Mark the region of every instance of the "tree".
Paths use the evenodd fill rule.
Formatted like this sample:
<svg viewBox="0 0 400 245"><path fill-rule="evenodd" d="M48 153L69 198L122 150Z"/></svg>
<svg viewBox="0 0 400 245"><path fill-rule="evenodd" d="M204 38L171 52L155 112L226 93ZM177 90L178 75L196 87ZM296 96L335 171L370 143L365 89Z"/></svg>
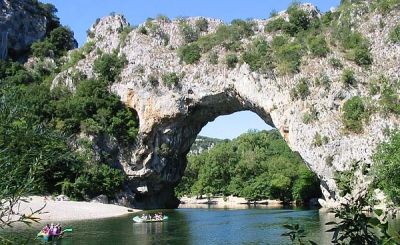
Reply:
<svg viewBox="0 0 400 245"><path fill-rule="evenodd" d="M58 57L60 57L65 54L66 51L76 48L77 46L76 40L74 38L74 34L73 32L70 28L63 26L59 27L58 27L51 31L49 36L48 41L54 46L55 50L53 50L57 56Z"/></svg>

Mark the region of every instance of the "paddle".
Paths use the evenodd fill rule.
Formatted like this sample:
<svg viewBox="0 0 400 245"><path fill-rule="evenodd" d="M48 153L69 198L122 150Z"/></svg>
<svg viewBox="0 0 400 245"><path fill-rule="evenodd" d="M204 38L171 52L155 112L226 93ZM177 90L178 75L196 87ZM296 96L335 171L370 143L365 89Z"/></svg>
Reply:
<svg viewBox="0 0 400 245"><path fill-rule="evenodd" d="M71 232L74 230L71 228L66 228L62 231L65 232Z"/></svg>

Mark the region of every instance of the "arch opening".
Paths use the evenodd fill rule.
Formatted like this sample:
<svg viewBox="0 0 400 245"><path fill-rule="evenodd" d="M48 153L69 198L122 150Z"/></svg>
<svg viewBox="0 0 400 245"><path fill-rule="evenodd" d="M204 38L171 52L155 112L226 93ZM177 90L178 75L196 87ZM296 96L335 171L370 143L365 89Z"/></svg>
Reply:
<svg viewBox="0 0 400 245"><path fill-rule="evenodd" d="M264 200L276 199L283 203L296 202L307 203L312 199L314 205L316 200L321 197L320 182L318 178L307 166L298 153L292 151L276 129L268 125L255 112L245 111L217 117L214 121L209 123L200 131L187 156L187 166L180 182L175 189L178 197L186 196L182 199L186 204L207 203L215 203L209 200L210 197L225 197L213 199L222 202L228 199L232 202L255 202L268 203ZM236 128L241 128L235 132L228 134L225 130L229 131Z"/></svg>

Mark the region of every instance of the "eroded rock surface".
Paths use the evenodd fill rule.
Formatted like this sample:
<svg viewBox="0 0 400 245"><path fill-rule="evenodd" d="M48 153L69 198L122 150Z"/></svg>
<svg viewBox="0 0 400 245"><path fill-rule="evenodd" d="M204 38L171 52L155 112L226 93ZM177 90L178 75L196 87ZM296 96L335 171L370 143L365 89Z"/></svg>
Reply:
<svg viewBox="0 0 400 245"><path fill-rule="evenodd" d="M0 19L0 58L5 59L9 55L20 55L20 54L28 51L31 44L44 38L46 34L50 21L44 14L45 10L37 5L40 3L35 3L31 0L0 0L0 12L1 10Z"/></svg>
<svg viewBox="0 0 400 245"><path fill-rule="evenodd" d="M186 155L202 127L219 116L245 110L250 110L258 114L266 123L279 129L291 149L299 153L312 171L319 176L325 200L320 202L326 207L333 206L341 200L333 176L335 171L347 169L353 162L370 163L375 146L386 138L382 132L388 128L393 128L399 123L399 119L391 116L386 118L374 113L361 134L353 134L345 131L341 118L343 102L356 95L364 96L368 94L368 80L383 74L394 79L399 79L400 69L400 46L387 42L389 32L400 19L399 11L393 11L383 16L378 13L371 13L359 23L358 30L369 39L374 62L369 68L363 68L345 59L345 54L337 47L331 47L331 51L326 58L313 58L307 54L303 57L300 72L294 75L280 76L274 71L268 74L252 72L247 64L240 63L230 70L224 62L225 50L218 46L212 50L219 55L219 63L215 65L209 63L207 55L203 55L197 64L187 65L179 61L176 49L184 43L179 28L179 21L154 20L159 29L155 32L145 35L137 29L132 30L125 39L121 40L120 30L129 25L121 15L104 17L91 28L92 36L89 40L95 42L96 47L106 53L116 52L126 55L128 62L121 75L120 80L112 85L112 90L119 95L126 104L137 111L140 121L140 130L137 143L130 151L120 152L119 158L125 172L130 178L130 188L135 197L131 204L137 207L153 208L176 207L178 203L173 190L184 173L186 162ZM73 90L74 84L72 73L79 71L90 77L95 76L92 69L94 60L99 56L95 48L86 58L78 62L76 66L60 74L54 81L54 86L64 82ZM356 86L346 88L341 81L342 69L333 68L329 63L329 58L335 58L341 61L344 66L354 71L358 82ZM293 100L290 95L290 91L302 78L306 78L309 84L310 94L305 100ZM264 32L264 27L269 20L256 20L254 38L272 39L272 35ZM162 75L173 72L181 76L180 83L176 86L166 85L162 80ZM331 81L329 91L313 83L322 74L326 74ZM312 107L318 112L318 120L307 124L303 121L303 117ZM313 141L316 133L329 138L329 142L321 146L314 146ZM212 33L223 22L208 18L209 26L208 33ZM158 78L159 84L155 85L149 82L151 76ZM364 186L368 181L361 177L357 185ZM197 18L192 18L187 20L192 26ZM381 28L376 27L383 21L386 25ZM169 41L164 41L167 34ZM245 45L250 40L243 40ZM329 157L333 162L327 163Z"/></svg>

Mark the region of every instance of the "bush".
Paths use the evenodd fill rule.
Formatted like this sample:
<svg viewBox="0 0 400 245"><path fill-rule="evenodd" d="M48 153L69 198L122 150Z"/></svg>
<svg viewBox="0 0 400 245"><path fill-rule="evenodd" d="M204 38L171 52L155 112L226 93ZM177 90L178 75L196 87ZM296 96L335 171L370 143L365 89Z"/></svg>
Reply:
<svg viewBox="0 0 400 245"><path fill-rule="evenodd" d="M291 90L290 94L292 98L292 100L299 99L305 100L310 93L307 81L307 79L303 78L302 78L296 86Z"/></svg>
<svg viewBox="0 0 400 245"><path fill-rule="evenodd" d="M156 86L160 83L159 82L157 77L153 75L149 75L148 77L148 81L152 86Z"/></svg>
<svg viewBox="0 0 400 245"><path fill-rule="evenodd" d="M391 32L390 32L389 36L389 40L394 43L400 43L400 24L398 24L398 26L397 24Z"/></svg>
<svg viewBox="0 0 400 245"><path fill-rule="evenodd" d="M308 124L310 123L318 120L318 114L317 110L313 107L311 107L309 112L308 112L304 114L302 119L303 123Z"/></svg>
<svg viewBox="0 0 400 245"><path fill-rule="evenodd" d="M243 61L249 65L251 71L258 71L264 73L272 69L272 61L271 52L272 52L267 42L263 40L255 40L250 46L243 54L242 57Z"/></svg>
<svg viewBox="0 0 400 245"><path fill-rule="evenodd" d="M185 62L187 64L193 64L199 61L201 57L200 51L201 51L199 46L198 45L194 43L195 44L188 44L183 46L179 48L178 52L178 56L179 56L181 61Z"/></svg>
<svg viewBox="0 0 400 245"><path fill-rule="evenodd" d="M55 47L54 51L57 57L60 57L66 53L66 51L76 48L77 46L76 40L74 38L74 34L72 30L71 30L67 27L58 27L50 32L50 37L49 35L48 41Z"/></svg>
<svg viewBox="0 0 400 245"><path fill-rule="evenodd" d="M314 36L308 39L308 47L312 55L320 57L327 57L325 56L329 53L329 49L326 41L324 36L322 35L317 35L319 36Z"/></svg>
<svg viewBox="0 0 400 245"><path fill-rule="evenodd" d="M163 75L162 78L163 81L165 85L169 86L169 87L178 85L180 79L179 78L175 72L171 72L173 73L168 73Z"/></svg>
<svg viewBox="0 0 400 245"><path fill-rule="evenodd" d="M281 17L279 17L269 21L265 27L265 32L272 32L282 30L284 29L285 25L287 25L287 22Z"/></svg>
<svg viewBox="0 0 400 245"><path fill-rule="evenodd" d="M31 45L31 51L33 56L39 58L49 57L53 57L55 48L54 45L47 40L43 41L40 41L36 42Z"/></svg>
<svg viewBox="0 0 400 245"><path fill-rule="evenodd" d="M73 184L73 189L72 187L71 193L64 193L66 194L79 199L87 198L92 198L101 194L105 194L109 197L114 197L115 193L119 191L126 178L123 174L120 169L114 169L104 164L91 168L77 178Z"/></svg>
<svg viewBox="0 0 400 245"><path fill-rule="evenodd" d="M377 2L376 0L375 6L379 11L385 14L389 12L399 6L400 4L398 0L378 0Z"/></svg>
<svg viewBox="0 0 400 245"><path fill-rule="evenodd" d="M320 75L315 81L315 85L318 86L322 86L327 90L331 89L330 88L330 86L332 82L328 76L327 74L320 74Z"/></svg>
<svg viewBox="0 0 400 245"><path fill-rule="evenodd" d="M197 40L199 37L199 32L189 24L187 22L183 21L184 22L181 22L179 27L180 29L181 35L182 35L185 42L186 43L191 43L197 41Z"/></svg>
<svg viewBox="0 0 400 245"><path fill-rule="evenodd" d="M148 35L148 32L145 26L141 26L141 28L140 26L138 30L139 32L140 33L144 35Z"/></svg>
<svg viewBox="0 0 400 245"><path fill-rule="evenodd" d="M120 41L122 46L124 46L126 42L126 40L129 34L133 29L132 27L128 25L128 26L123 27L119 34Z"/></svg>
<svg viewBox="0 0 400 245"><path fill-rule="evenodd" d="M208 57L208 62L209 60L210 64L217 65L218 63L218 58L219 58L217 53L215 52L210 52L209 56Z"/></svg>
<svg viewBox="0 0 400 245"><path fill-rule="evenodd" d="M342 45L343 49L347 51L346 58L353 61L357 64L362 66L366 66L371 65L373 61L372 54L370 53L369 42L365 37L363 37L361 33L352 31L348 26L342 27L336 30L337 34L336 35Z"/></svg>
<svg viewBox="0 0 400 245"><path fill-rule="evenodd" d="M288 74L292 74L299 71L300 63L301 65L302 51L302 47L300 43L294 42L288 42L286 38L282 36L276 36L272 41L272 46L277 64L278 69L281 74L284 75Z"/></svg>
<svg viewBox="0 0 400 245"><path fill-rule="evenodd" d="M373 176L375 177L374 182L374 186L382 189L385 193L396 205L400 205L400 178L394 177L400 175L400 161L397 159L400 159L400 132L397 131L392 134L388 142L381 143L378 147L376 152L373 157L374 164L372 170Z"/></svg>
<svg viewBox="0 0 400 245"><path fill-rule="evenodd" d="M127 63L126 57L125 56L121 56L119 57L117 53L114 53L110 54L104 54L102 55L94 61L93 71L102 79L111 83L115 82L117 77L119 76L122 70L125 66Z"/></svg>
<svg viewBox="0 0 400 245"><path fill-rule="evenodd" d="M201 32L206 32L208 31L208 27L209 25L208 20L204 18L199 18L201 19L196 20L195 25L197 29Z"/></svg>
<svg viewBox="0 0 400 245"><path fill-rule="evenodd" d="M343 67L343 65L339 59L333 57L329 59L329 64L333 67L337 69L342 69Z"/></svg>
<svg viewBox="0 0 400 245"><path fill-rule="evenodd" d="M363 101L361 97L357 96L355 96L345 102L343 107L343 111L342 118L345 128L350 131L356 133L361 133L363 129L363 120L367 118L368 115Z"/></svg>
<svg viewBox="0 0 400 245"><path fill-rule="evenodd" d="M225 61L229 69L230 68L235 68L235 67L239 60L238 59L237 55L235 54L227 54L225 57Z"/></svg>
<svg viewBox="0 0 400 245"><path fill-rule="evenodd" d="M284 26L284 31L288 34L292 35L293 36L301 31L306 30L310 27L311 21L311 20L308 13L303 10L299 8L298 4L295 3L290 6L287 11L289 16L289 24Z"/></svg>
<svg viewBox="0 0 400 245"><path fill-rule="evenodd" d="M222 45L226 49L230 51L237 51L240 49L241 43L240 44L241 39L249 37L254 35L253 27L255 23L241 20L233 20L230 26L225 25L221 25L217 28L216 32L211 34L200 37L196 43L200 48L203 52L207 52L211 50L214 46Z"/></svg>
<svg viewBox="0 0 400 245"><path fill-rule="evenodd" d="M349 69L345 69L342 74L342 82L347 86L352 86L356 85L357 81L354 74L354 71L353 71Z"/></svg>

